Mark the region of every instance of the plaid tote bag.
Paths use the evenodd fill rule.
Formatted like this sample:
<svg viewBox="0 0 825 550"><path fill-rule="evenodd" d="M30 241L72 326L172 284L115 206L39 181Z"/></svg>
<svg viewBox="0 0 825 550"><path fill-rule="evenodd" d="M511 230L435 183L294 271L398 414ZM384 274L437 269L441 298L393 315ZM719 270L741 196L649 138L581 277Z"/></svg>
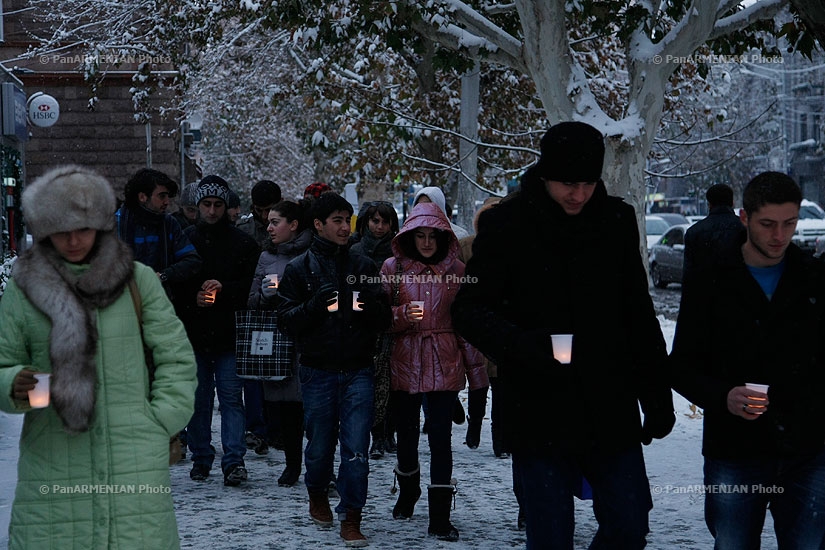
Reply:
<svg viewBox="0 0 825 550"><path fill-rule="evenodd" d="M236 369L239 377L244 378L266 380L280 380L293 375L293 362L295 355L295 346L293 341L277 328L277 312L273 310L242 310L235 313L236 327Z"/></svg>

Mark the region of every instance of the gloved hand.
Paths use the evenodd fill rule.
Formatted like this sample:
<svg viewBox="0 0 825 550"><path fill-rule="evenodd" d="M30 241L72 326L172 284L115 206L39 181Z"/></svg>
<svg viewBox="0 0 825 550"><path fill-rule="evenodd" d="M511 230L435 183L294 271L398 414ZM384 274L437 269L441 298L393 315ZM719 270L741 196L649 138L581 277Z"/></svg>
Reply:
<svg viewBox="0 0 825 550"><path fill-rule="evenodd" d="M276 295L278 290L269 277L265 277L262 282L261 289L262 296L268 299L272 298Z"/></svg>
<svg viewBox="0 0 825 550"><path fill-rule="evenodd" d="M335 285L331 283L324 283L310 298L307 303L308 310L312 312L321 312L326 311L328 306L333 304L337 298Z"/></svg>
<svg viewBox="0 0 825 550"><path fill-rule="evenodd" d="M522 334L517 338L513 352L515 357L524 364L529 367L544 368L561 368L562 366L553 356L552 340L548 329L533 329Z"/></svg>
<svg viewBox="0 0 825 550"><path fill-rule="evenodd" d="M649 408L644 411L644 417L641 440L644 445L649 445L654 438L661 439L667 436L671 431L675 423L675 413L672 406L668 407L661 407Z"/></svg>

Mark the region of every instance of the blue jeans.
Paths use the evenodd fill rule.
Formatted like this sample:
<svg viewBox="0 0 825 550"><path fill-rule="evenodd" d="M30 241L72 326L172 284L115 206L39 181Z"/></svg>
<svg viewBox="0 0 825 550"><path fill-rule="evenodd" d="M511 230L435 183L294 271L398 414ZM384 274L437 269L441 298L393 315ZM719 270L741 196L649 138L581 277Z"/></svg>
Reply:
<svg viewBox="0 0 825 550"><path fill-rule="evenodd" d="M610 549L635 550L644 548L649 530L648 515L653 506L640 444L632 449L615 454L593 453L582 456L573 456L560 451L551 452L548 456L528 456L518 453L512 454L514 483L520 493L520 501L526 514L528 550L546 549L573 550L574 518L573 496L576 483L581 483L581 474L585 475L592 486L594 513L599 526L589 549Z"/></svg>
<svg viewBox="0 0 825 550"><path fill-rule="evenodd" d="M300 365L299 372L302 392L307 443L305 451L305 483L309 492L326 490L330 480L330 473L333 469L337 433L340 440L340 464L336 487L341 500L334 510L341 515L348 509L360 510L365 506L367 495L369 467L368 456L374 404L374 377L372 366L351 372L332 372Z"/></svg>
<svg viewBox="0 0 825 550"><path fill-rule="evenodd" d="M430 479L432 484L446 485L451 481L453 465L451 446L452 412L458 391L443 391L413 394L401 391L393 391L391 400L393 404L397 426L397 457L399 470L406 473L415 471L419 464L418 458L420 430L420 413L424 396L428 405L428 430L427 435L431 454L430 467Z"/></svg>
<svg viewBox="0 0 825 550"><path fill-rule="evenodd" d="M708 528L715 539L715 550L742 550L759 548L767 508L770 508L779 549L819 549L825 535L825 448L816 455L790 459L721 460L706 458L704 468L704 482L706 486L705 517Z"/></svg>
<svg viewBox="0 0 825 550"><path fill-rule="evenodd" d="M223 451L221 463L223 472L231 465L243 464L246 447L244 439L245 416L242 398L243 380L237 376L235 357L233 352L214 353L196 352L198 386L196 390L194 413L187 427L188 445L192 453L192 461L196 464L204 464L211 468L215 455L214 448L211 447L211 425L216 389L220 406L221 420L221 440Z"/></svg>

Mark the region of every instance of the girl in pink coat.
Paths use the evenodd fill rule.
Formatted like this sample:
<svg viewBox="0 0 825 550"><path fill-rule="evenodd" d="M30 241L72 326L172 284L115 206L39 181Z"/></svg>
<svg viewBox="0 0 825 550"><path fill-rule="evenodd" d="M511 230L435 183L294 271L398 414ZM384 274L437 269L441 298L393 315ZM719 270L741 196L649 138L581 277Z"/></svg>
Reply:
<svg viewBox="0 0 825 550"><path fill-rule="evenodd" d="M397 466L395 470L401 492L392 514L397 519L411 517L416 503L421 494L418 455L420 409L425 394L428 402L428 438L431 452L430 483L428 490L429 512L429 534L444 540L458 540L459 532L450 522L450 508L453 495L451 435L453 404L468 380L471 390L489 386L482 355L455 333L449 311L464 275L464 264L458 259L459 244L444 213L434 203L419 203L412 210L410 216L392 243L393 257L386 260L381 269L384 290L398 305L393 307L393 322L390 330L394 335L391 363L391 387L398 432Z"/></svg>

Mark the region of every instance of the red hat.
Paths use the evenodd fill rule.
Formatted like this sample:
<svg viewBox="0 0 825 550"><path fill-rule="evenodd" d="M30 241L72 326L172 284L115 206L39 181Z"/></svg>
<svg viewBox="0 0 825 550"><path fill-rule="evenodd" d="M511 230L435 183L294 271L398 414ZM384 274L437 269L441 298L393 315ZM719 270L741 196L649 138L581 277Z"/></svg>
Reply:
<svg viewBox="0 0 825 550"><path fill-rule="evenodd" d="M311 195L317 199L322 194L329 191L332 191L332 189L329 185L322 182L316 182L306 187L304 191L304 196Z"/></svg>

